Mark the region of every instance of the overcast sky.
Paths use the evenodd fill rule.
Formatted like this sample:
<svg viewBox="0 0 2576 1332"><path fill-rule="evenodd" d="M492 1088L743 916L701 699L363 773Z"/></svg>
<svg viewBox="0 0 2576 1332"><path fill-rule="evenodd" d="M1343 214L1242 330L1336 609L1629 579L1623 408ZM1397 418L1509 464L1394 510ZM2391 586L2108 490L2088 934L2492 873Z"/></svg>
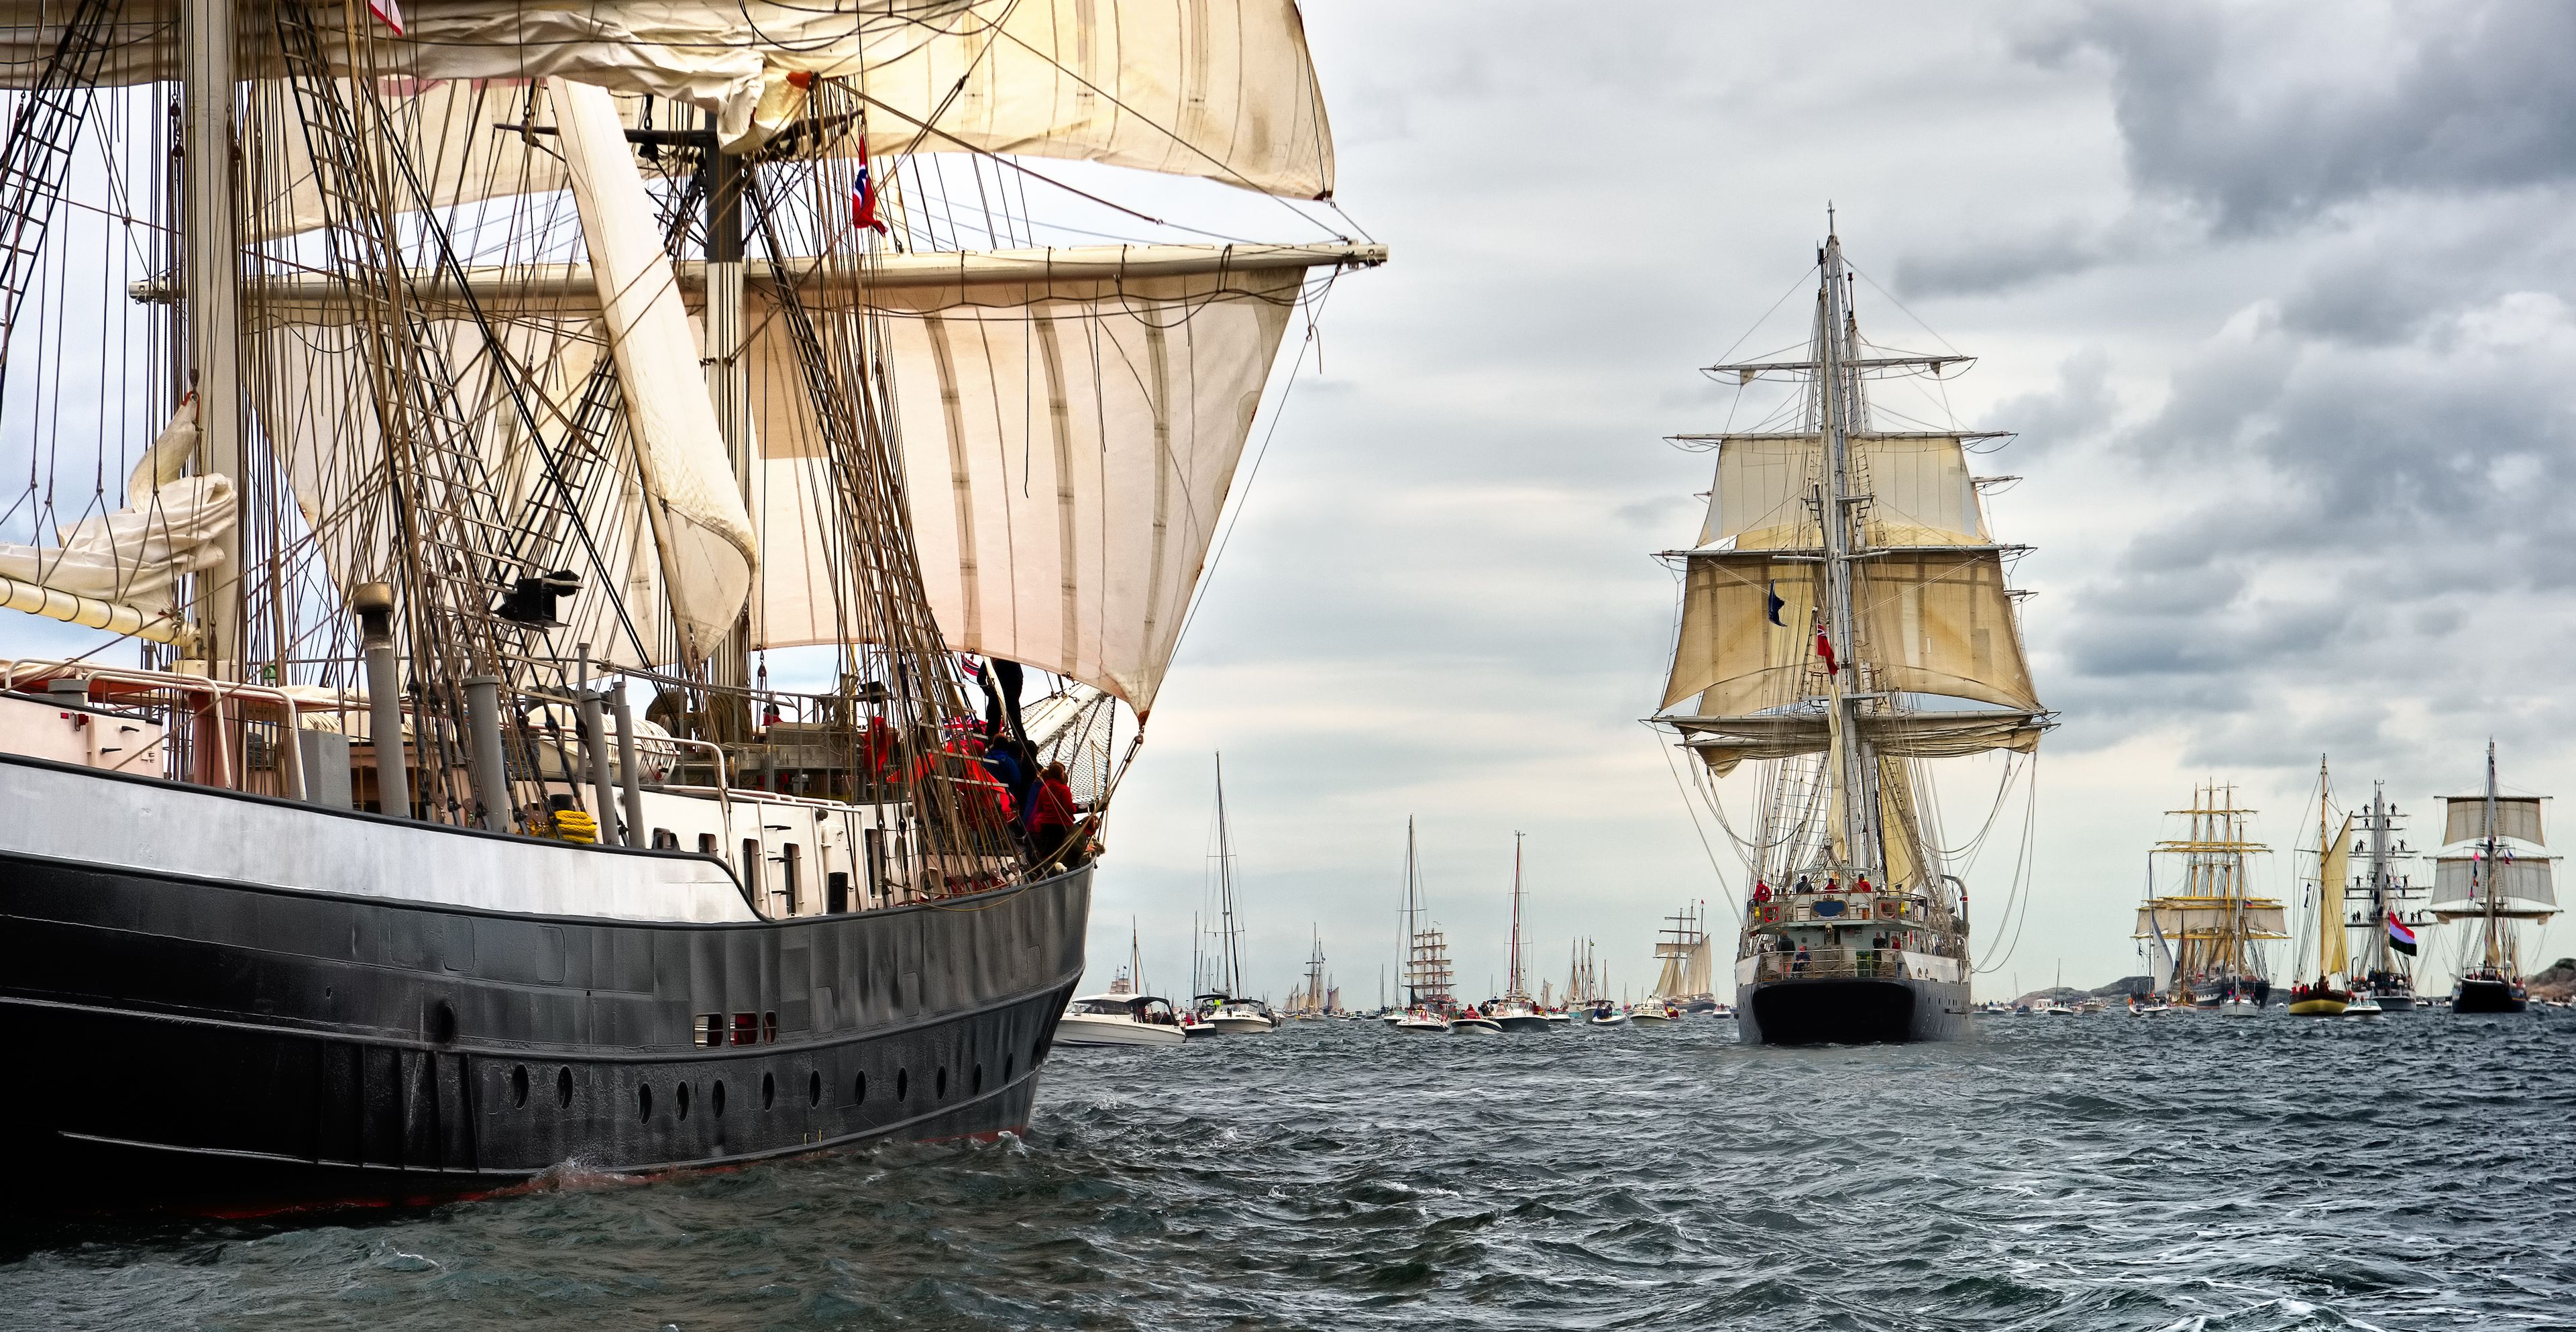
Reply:
<svg viewBox="0 0 2576 1332"><path fill-rule="evenodd" d="M2313 842L2315 764L2330 754L2338 793L2358 802L2382 779L2429 849L2440 795L2471 789L2492 735L2510 788L2569 793L2566 594L2576 231L2576 9L2538 5L1602 6L1314 3L1306 16L1340 148L1339 200L1397 257L1339 284L1323 326L1322 370L1298 381L1119 807L1097 898L1091 984L1105 982L1141 918L1148 981L1180 991L1205 872L1212 750L1224 749L1255 987L1284 997L1317 927L1348 999L1370 1003L1392 963L1405 817L1418 816L1432 901L1472 991L1502 972L1513 831L1526 831L1533 959L1561 979L1571 937L1595 936L1619 986L1648 981L1658 915L1741 886L1740 865L1707 820L1716 868L1644 717L1658 700L1677 590L1651 553L1692 539L1710 463L1661 437L1723 425L1735 392L1698 375L1782 298L1800 315L1829 199L1859 269L1864 330L1904 346L1945 341L1981 359L1947 394L1958 423L2022 433L1980 469L2028 478L1992 504L2001 536L2038 547L2018 568L2037 683L2064 721L2042 750L2028 918L1999 936L2017 807L1973 870L1982 996L2130 975L2145 853L2197 780L2235 781L2276 853L2257 881L2291 892L2292 847ZM1941 786L1954 841L1985 816L1999 767L1968 759ZM2576 944L2565 929L2531 947L2535 966ZM1742 823L1750 772L1722 787Z"/></svg>

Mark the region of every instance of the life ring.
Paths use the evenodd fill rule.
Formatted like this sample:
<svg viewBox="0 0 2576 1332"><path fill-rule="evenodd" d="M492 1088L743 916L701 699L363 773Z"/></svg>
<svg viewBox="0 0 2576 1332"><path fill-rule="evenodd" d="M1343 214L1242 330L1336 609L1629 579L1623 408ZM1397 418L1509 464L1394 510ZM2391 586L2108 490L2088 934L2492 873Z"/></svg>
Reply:
<svg viewBox="0 0 2576 1332"><path fill-rule="evenodd" d="M1757 906L1756 911L1757 922L1766 924L1776 922L1778 918L1778 907L1766 904Z"/></svg>
<svg viewBox="0 0 2576 1332"><path fill-rule="evenodd" d="M1902 910L1902 904L1893 900L1882 899L1876 903L1876 914L1879 919L1891 920L1898 919Z"/></svg>

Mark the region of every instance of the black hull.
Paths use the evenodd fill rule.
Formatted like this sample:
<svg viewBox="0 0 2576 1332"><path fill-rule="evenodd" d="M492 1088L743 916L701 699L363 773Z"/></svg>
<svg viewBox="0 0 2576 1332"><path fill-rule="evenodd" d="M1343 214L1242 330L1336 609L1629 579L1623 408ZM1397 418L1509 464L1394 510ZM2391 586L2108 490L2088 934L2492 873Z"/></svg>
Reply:
<svg viewBox="0 0 2576 1332"><path fill-rule="evenodd" d="M1827 979L1762 981L1739 986L1735 1008L1741 1043L1788 1045L1893 1043L1956 1040L1968 1034L1970 1021L1967 984L1923 979Z"/></svg>
<svg viewBox="0 0 2576 1332"><path fill-rule="evenodd" d="M2456 983L2452 1008L2455 1014L2514 1014L2527 1012L2527 997L2520 993L2509 982L2492 980L2462 980Z"/></svg>
<svg viewBox="0 0 2576 1332"><path fill-rule="evenodd" d="M2419 1006L2415 997L2410 993L2371 992L2369 996L2385 1012L2390 1013L2412 1011Z"/></svg>
<svg viewBox="0 0 2576 1332"><path fill-rule="evenodd" d="M1081 973L1091 879L1087 868L1019 890L917 906L771 922L688 924L527 915L270 888L0 854L0 1040L43 1057L44 1073L0 1097L0 1131L21 1155L0 1191L10 1212L162 1210L229 1215L328 1205L408 1205L526 1187L559 1165L620 1175L727 1166L883 1139L988 1135L1025 1126L1060 1013ZM700 1044L705 1016L717 1018L723 1044Z"/></svg>
<svg viewBox="0 0 2576 1332"><path fill-rule="evenodd" d="M1534 1015L1501 1016L1493 1019L1504 1031L1545 1031L1562 1024L1551 1023L1548 1019Z"/></svg>

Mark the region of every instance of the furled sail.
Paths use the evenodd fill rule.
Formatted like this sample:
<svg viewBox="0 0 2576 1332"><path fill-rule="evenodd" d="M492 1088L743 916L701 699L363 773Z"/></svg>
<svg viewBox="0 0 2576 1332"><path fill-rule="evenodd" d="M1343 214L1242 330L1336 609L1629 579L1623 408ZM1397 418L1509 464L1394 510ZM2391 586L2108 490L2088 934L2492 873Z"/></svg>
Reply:
<svg viewBox="0 0 2576 1332"><path fill-rule="evenodd" d="M514 0L410 0L403 36L373 22L360 6L322 8L323 51L341 68L349 48L337 29L354 13L364 26L394 122L410 126L425 184L438 204L563 188L565 170L546 141L491 130L523 121L534 82L560 76L625 94L623 115L633 124L650 94L666 127L711 111L725 140L740 146L774 127L789 74L846 78L870 103L873 150L978 151L1085 160L1188 176L1299 198L1330 196L1335 171L1330 130L1294 0L1252 0L1226 5L1121 3L1117 0L864 0L852 6L804 6L758 0L608 0L575 6L530 6ZM178 27L175 5L132 0L112 26L102 85L177 79ZM71 8L28 0L0 0L0 87L23 88L46 66ZM281 172L303 194L251 208L259 227L274 234L320 223L307 169ZM262 21L244 21L245 57L277 64L273 30ZM264 148L298 161L306 146L295 140Z"/></svg>
<svg viewBox="0 0 2576 1332"><path fill-rule="evenodd" d="M231 479L220 475L181 475L198 442L194 400L184 404L129 474L123 508L83 518L61 532L54 547L0 542L0 602L9 608L168 642L179 630L174 601L178 577L218 569L223 561L218 539L238 521L237 503Z"/></svg>
<svg viewBox="0 0 2576 1332"><path fill-rule="evenodd" d="M1858 735L1882 756L1893 758L1954 758L2001 749L2022 753L2033 753L2048 724L2041 713L2006 711L1867 713L1858 717ZM1678 716L1664 718L1687 736L1684 743L1708 765L1713 775L1724 776L1742 763L1826 751L1830 738L1825 714L1808 711L1732 717Z"/></svg>
<svg viewBox="0 0 2576 1332"><path fill-rule="evenodd" d="M1231 271L1220 265L1197 272L1133 278L1078 276L1050 282L1043 271L1004 270L999 276L874 289L902 428L908 504L928 594L951 646L1042 667L1117 695L1141 714L1151 710L1305 270L1292 267ZM794 384L793 352L775 331L755 339L747 359L765 457L759 507L770 567L755 608L758 641L772 647L840 639L821 528L801 543L789 532L818 508L817 434Z"/></svg>
<svg viewBox="0 0 2576 1332"><path fill-rule="evenodd" d="M2541 813L2542 797L2498 797L2495 801L2495 835L2537 845L2544 844ZM2485 833L2485 796L2445 797L2446 815L2443 839L2445 844L2483 840Z"/></svg>
<svg viewBox="0 0 2576 1332"><path fill-rule="evenodd" d="M700 660L731 628L749 596L758 547L700 369L699 351L648 195L610 98L603 90L558 79L550 83L599 300L644 486L667 599L686 660Z"/></svg>
<svg viewBox="0 0 2576 1332"><path fill-rule="evenodd" d="M2436 859L2435 883L2429 901L2436 910L2452 904L2472 902L2485 903L2490 897L2499 903L2510 901L2555 907L2556 901L2551 858L2536 856L2497 861L2491 880L2479 874L2480 862L2476 856L2442 856Z"/></svg>
<svg viewBox="0 0 2576 1332"><path fill-rule="evenodd" d="M2250 899L2164 897L2138 909L2135 937L2152 938L2160 931L2163 938L2177 941L2195 937L2242 937L2248 939L2279 939L2289 937L2285 908L2281 904Z"/></svg>

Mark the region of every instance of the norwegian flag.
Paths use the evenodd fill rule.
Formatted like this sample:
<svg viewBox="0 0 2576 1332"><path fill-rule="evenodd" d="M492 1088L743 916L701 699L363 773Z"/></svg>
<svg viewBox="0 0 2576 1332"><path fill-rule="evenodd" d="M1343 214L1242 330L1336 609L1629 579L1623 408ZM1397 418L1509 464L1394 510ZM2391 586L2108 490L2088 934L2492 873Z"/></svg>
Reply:
<svg viewBox="0 0 2576 1332"><path fill-rule="evenodd" d="M884 235L889 229L877 216L877 197L865 151L863 146L851 194L852 224L855 228L869 229Z"/></svg>
<svg viewBox="0 0 2576 1332"><path fill-rule="evenodd" d="M398 35L405 34L405 23L396 0L368 0L368 7L371 14Z"/></svg>
<svg viewBox="0 0 2576 1332"><path fill-rule="evenodd" d="M1815 653L1824 660L1829 674L1838 673L1839 667L1833 646L1825 629L1820 626L1816 629L1815 644Z"/></svg>

